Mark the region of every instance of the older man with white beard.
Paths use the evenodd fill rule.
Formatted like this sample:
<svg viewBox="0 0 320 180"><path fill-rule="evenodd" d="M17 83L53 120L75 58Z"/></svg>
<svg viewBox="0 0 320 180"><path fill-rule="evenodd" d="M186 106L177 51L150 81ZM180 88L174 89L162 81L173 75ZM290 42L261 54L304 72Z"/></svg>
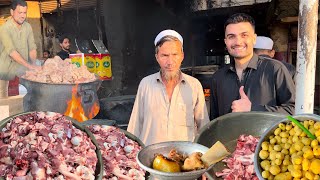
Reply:
<svg viewBox="0 0 320 180"><path fill-rule="evenodd" d="M160 71L154 74L148 76L142 79L139 86L134 105L127 130L138 137L146 145L167 141L192 141L200 128L210 121L209 120L202 86L198 80L181 72L180 67L184 58L183 45L183 39L181 35L175 31L171 30L164 30L158 34L154 41L155 47L155 56L157 61L160 66Z"/></svg>

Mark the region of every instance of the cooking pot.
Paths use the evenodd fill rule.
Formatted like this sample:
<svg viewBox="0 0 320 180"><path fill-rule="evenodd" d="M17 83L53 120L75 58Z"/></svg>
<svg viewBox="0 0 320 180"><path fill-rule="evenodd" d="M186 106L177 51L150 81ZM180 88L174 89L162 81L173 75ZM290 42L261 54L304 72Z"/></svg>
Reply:
<svg viewBox="0 0 320 180"><path fill-rule="evenodd" d="M27 80L29 79L20 78L20 84L26 87L28 93L24 96L23 103L24 111L49 111L56 112L67 115L69 114L65 114L68 107L68 102L73 99L80 101L76 108L82 107L85 115L89 119L93 118L98 112L100 108L99 101L97 94L97 90L98 90L101 84L101 80L97 79L95 81L83 83L75 84L55 84L43 83ZM99 108L93 114L92 107Z"/></svg>

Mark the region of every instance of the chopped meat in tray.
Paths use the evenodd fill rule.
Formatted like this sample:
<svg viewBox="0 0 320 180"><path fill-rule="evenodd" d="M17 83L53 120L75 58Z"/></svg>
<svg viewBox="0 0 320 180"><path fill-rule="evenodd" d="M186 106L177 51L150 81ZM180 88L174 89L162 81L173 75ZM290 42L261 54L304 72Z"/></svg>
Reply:
<svg viewBox="0 0 320 180"><path fill-rule="evenodd" d="M91 180L95 178L94 174L97 162L96 148L86 133L74 127L71 121L61 114L55 113L35 112L15 117L5 125L0 133L0 177L4 177L8 180L28 180L30 179L45 180L55 179L60 180L64 179L87 180Z"/></svg>
<svg viewBox="0 0 320 180"><path fill-rule="evenodd" d="M255 149L258 143L259 139L250 135L240 135L237 142L236 149L232 154L231 157L227 158L223 160L227 165L228 168L225 169L220 172L216 172L216 177L221 177L225 180L240 180L244 179L249 180L258 180L258 178L255 173L254 168L254 155Z"/></svg>
<svg viewBox="0 0 320 180"><path fill-rule="evenodd" d="M103 179L108 179L115 180L119 179L130 180L141 180L145 179L145 171L139 167L136 161L136 156L138 152L141 148L138 143L130 139L122 132L117 128L112 126L98 125L90 125L89 129L93 134L99 145L100 150L102 155L104 167Z"/></svg>

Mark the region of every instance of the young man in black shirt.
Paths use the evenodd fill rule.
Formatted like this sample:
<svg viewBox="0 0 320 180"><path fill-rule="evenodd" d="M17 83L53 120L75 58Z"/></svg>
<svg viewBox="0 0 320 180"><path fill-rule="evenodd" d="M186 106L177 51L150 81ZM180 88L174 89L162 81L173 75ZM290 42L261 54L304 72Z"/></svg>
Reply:
<svg viewBox="0 0 320 180"><path fill-rule="evenodd" d="M57 53L57 57L58 55L62 60L66 60L64 59L69 58L69 54L71 54L74 52L71 52L70 48L71 42L70 44L70 39L66 36L62 36L59 38L60 48L61 46L61 51Z"/></svg>
<svg viewBox="0 0 320 180"><path fill-rule="evenodd" d="M252 17L246 14L240 13L231 16L225 23L225 42L228 52L233 58L230 64L220 69L213 75L211 91L211 96L210 119L212 119L231 112L268 111L290 114L294 114L295 88L294 83L287 69L281 62L274 60L267 60L260 57L253 52L253 47L256 41L255 27L255 23Z"/></svg>

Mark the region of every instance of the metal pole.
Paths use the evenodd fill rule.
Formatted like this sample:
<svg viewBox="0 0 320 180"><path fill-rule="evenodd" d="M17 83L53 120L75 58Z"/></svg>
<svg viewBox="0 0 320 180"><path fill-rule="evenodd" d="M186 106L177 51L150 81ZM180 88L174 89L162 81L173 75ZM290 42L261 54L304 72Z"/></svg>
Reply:
<svg viewBox="0 0 320 180"><path fill-rule="evenodd" d="M296 91L295 112L296 114L307 113L313 113L314 105L315 76L316 58L317 33L318 13L318 0L300 0L299 5L298 33L297 56L297 61L296 84Z"/></svg>

